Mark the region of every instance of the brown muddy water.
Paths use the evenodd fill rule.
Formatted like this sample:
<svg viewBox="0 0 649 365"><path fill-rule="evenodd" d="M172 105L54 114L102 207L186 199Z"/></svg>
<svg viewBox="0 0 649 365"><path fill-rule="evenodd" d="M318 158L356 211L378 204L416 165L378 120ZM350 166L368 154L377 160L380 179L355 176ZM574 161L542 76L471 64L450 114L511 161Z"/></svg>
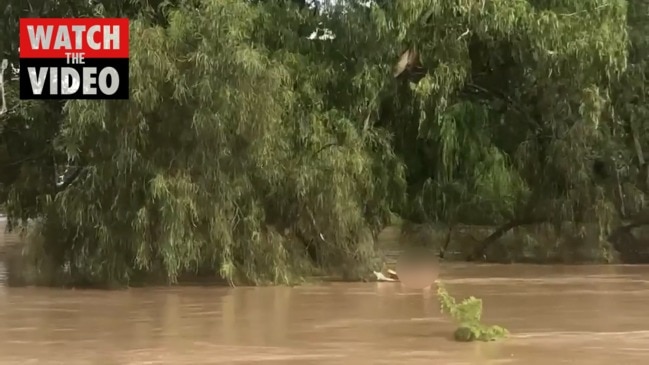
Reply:
<svg viewBox="0 0 649 365"><path fill-rule="evenodd" d="M462 297L472 295L483 298L486 322L505 326L513 333L508 340L490 343L456 343L450 338L455 326L439 313L439 305L432 291L412 291L393 283L322 284L297 287L234 288L186 287L135 289L118 291L68 290L33 288L8 288L3 286L0 262L0 364L97 364L101 365L160 364L302 364L306 365L351 364L428 364L527 364L531 365L566 364L645 364L649 358L649 266L555 266L451 264L442 266L442 278L451 294Z"/></svg>

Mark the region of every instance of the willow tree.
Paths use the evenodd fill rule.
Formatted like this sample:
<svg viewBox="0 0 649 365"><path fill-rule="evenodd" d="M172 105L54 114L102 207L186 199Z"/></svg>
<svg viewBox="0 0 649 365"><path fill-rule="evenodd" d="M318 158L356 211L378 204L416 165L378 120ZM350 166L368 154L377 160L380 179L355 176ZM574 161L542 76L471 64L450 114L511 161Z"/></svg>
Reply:
<svg viewBox="0 0 649 365"><path fill-rule="evenodd" d="M411 214L420 219L505 224L486 244L508 229L519 224L549 221L561 226L560 222L597 223L602 229L602 237L614 212L612 191L601 180L593 166L610 152L604 147L616 136L612 132L614 121L609 95L610 86L626 67L626 3L622 1L452 1L442 2L422 0L390 3L372 8L371 13L379 26L375 34L386 37L399 53L406 47L416 50L429 74L410 88L395 86L393 96L384 103L380 123L396 133L395 146L407 163ZM485 245L480 245L474 255L483 256ZM396 29L387 31L395 23Z"/></svg>
<svg viewBox="0 0 649 365"><path fill-rule="evenodd" d="M95 284L108 281L127 282L141 273L163 273L172 282L183 272L215 273L231 281L289 282L310 269L341 269L349 275L371 263L373 256L373 232L388 214L391 194L373 179L375 162L372 158L376 146L386 142L373 133L361 134L349 127L350 114L330 108L318 108L319 90L310 93L308 75L316 85L326 74L310 74L287 53L283 56L265 52L259 27L265 7L234 1L206 1L183 5L169 11L166 26L157 26L143 19L133 21L131 33L131 99L127 101L75 101L64 104L64 120L53 146L76 167L73 181L63 189L42 195L42 245L35 248L39 266L49 274ZM9 212L20 212L20 199L13 199ZM388 179L398 180L400 171L396 168Z"/></svg>
<svg viewBox="0 0 649 365"><path fill-rule="evenodd" d="M649 165L647 151L649 147L648 133L649 125L647 103L648 93L647 84L649 45L647 34L649 23L649 1L631 1L628 6L629 52L629 66L618 82L614 83L612 95L615 117L611 130L615 138L611 138L607 145L609 169L612 173L612 189L617 195L616 207L619 217L625 222L613 232L611 239L625 262L647 262L649 258L649 248L633 236L631 230L649 224L647 212L647 199L649 192Z"/></svg>
<svg viewBox="0 0 649 365"><path fill-rule="evenodd" d="M648 112L646 105L648 95L647 84L647 78L649 47L647 32L649 28L649 1L634 1L629 3L628 13L629 41L629 66L620 81L614 84L613 97L616 114L616 122L614 130L617 138L613 139L609 149L611 152L610 161L617 173L616 182L626 199L621 199L619 206L620 215L628 219L644 209L646 196L649 192L649 165L645 151L649 148L647 136L649 131Z"/></svg>
<svg viewBox="0 0 649 365"><path fill-rule="evenodd" d="M66 187L57 177L64 174L68 164L66 153L54 147L53 142L60 133L62 120L66 117L63 109L65 102L57 100L37 101L18 101L18 80L14 70L18 69L18 23L20 17L82 17L97 16L130 17L138 16L157 23L164 23L163 11L176 2L149 1L145 3L139 3L128 0L104 1L54 1L34 0L28 1L10 0L3 3L3 15L0 19L0 46L1 58L8 60L9 66L5 75L6 96L8 108L8 112L0 118L0 202L10 201L10 223L16 220L23 220L41 216L47 204L46 196L51 196Z"/></svg>
<svg viewBox="0 0 649 365"><path fill-rule="evenodd" d="M347 112L353 129L393 135L392 145L406 166L409 203L399 211L408 218L426 221L503 224L472 256L482 256L486 246L504 232L520 224L550 222L560 229L565 221L581 225L595 222L603 239L615 212L616 194L606 171L611 142L618 140L615 115L609 97L610 86L618 80L626 65L626 1L445 1L418 0L395 2L343 1L319 8L320 17L276 10L268 19L280 19L294 29L305 24L330 31L334 35L329 41L316 43L295 40L304 35L294 34L273 26L264 43L281 54L300 55L301 64L312 65L315 57L317 68L304 67L307 74L322 75L330 81L319 90L326 96L318 105ZM392 67L405 50L418 61L416 77L390 77Z"/></svg>

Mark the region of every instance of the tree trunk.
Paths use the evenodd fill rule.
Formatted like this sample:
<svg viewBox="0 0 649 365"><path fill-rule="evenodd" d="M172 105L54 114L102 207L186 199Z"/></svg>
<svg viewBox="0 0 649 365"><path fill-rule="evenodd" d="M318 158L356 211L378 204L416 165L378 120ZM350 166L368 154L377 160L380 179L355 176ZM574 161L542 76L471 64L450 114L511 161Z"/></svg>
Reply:
<svg viewBox="0 0 649 365"><path fill-rule="evenodd" d="M472 254L467 258L467 261L474 261L483 260L485 257L485 253L489 246L499 239L512 229L520 226L533 224L536 223L540 223L541 221L529 218L523 219L516 219L512 220L496 229L493 233L480 242L474 250Z"/></svg>

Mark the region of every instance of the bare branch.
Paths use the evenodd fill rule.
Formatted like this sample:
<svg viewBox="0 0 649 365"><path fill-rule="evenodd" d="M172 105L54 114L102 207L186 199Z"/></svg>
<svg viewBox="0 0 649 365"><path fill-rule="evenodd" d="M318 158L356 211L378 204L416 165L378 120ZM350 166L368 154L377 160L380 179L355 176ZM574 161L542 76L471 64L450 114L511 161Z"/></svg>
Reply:
<svg viewBox="0 0 649 365"><path fill-rule="evenodd" d="M7 109L5 92L4 83L4 73L6 69L8 66L8 61L7 59L3 59L1 64L0 67L0 92L2 103L1 107L0 108L0 116L5 114L5 112L6 114L8 109Z"/></svg>

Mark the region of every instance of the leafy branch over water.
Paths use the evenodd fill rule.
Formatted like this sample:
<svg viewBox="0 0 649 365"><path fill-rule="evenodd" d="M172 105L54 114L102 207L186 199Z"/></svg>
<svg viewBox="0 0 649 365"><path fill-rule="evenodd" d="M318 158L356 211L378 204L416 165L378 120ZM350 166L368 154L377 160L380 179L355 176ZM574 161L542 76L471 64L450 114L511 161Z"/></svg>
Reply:
<svg viewBox="0 0 649 365"><path fill-rule="evenodd" d="M507 337L509 333L506 329L496 325L490 326L486 325L481 322L482 310L482 300L472 296L463 300L458 304L455 298L450 295L441 282L438 285L437 293L441 304L441 309L442 313L449 314L459 326L454 333L454 337L456 341L466 342L477 341L493 341Z"/></svg>

